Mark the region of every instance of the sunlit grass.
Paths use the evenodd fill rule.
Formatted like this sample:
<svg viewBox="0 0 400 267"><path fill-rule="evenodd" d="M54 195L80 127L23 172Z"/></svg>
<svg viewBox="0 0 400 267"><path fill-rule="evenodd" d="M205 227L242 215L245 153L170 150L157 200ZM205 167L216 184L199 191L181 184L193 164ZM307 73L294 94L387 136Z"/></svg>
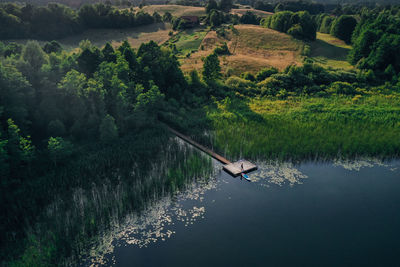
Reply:
<svg viewBox="0 0 400 267"><path fill-rule="evenodd" d="M249 100L245 103L241 100L223 101L219 103L218 108L209 110L208 116L213 122L213 146L221 153L235 159L243 157L254 159L291 159L295 160L310 159L324 159L340 157L370 156L387 157L398 156L400 152L400 102L398 97L390 98L371 96L361 100L356 103L349 97L317 98L295 98L288 100L259 99Z"/></svg>

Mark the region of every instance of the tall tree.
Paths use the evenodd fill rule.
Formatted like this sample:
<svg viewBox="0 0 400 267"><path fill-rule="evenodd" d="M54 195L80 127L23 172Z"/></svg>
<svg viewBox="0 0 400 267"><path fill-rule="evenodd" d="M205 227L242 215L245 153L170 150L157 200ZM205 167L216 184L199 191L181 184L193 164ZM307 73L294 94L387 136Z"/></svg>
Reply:
<svg viewBox="0 0 400 267"><path fill-rule="evenodd" d="M203 70L202 75L203 73L203 78L207 83L210 82L215 81L219 78L221 77L221 71L220 62L216 53L211 54L205 58L203 66Z"/></svg>

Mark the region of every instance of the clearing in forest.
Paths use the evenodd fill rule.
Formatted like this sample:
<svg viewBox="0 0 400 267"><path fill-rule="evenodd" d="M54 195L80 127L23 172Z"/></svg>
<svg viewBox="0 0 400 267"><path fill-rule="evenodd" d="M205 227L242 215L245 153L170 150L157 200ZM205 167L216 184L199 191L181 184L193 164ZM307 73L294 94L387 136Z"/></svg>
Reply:
<svg viewBox="0 0 400 267"><path fill-rule="evenodd" d="M121 45L124 40L128 40L133 48L138 48L142 43L146 43L152 40L158 44L162 44L170 38L168 34L172 29L171 24L158 23L154 24L122 29L89 29L80 34L74 35L57 40L66 51L73 51L79 47L79 43L83 40L89 40L94 45L101 48L108 42L115 48ZM13 40L9 39L4 43L15 42L25 44L29 39L23 39ZM47 41L39 41L40 45L44 45Z"/></svg>
<svg viewBox="0 0 400 267"><path fill-rule="evenodd" d="M155 12L157 12L162 16L164 13L169 12L174 16L178 17L183 16L204 16L206 15L205 8L203 7L188 6L178 5L148 5L150 6L145 6L141 9L145 12L152 14ZM138 10L139 12L139 8L135 8L136 13Z"/></svg>
<svg viewBox="0 0 400 267"><path fill-rule="evenodd" d="M232 33L230 29L225 30L226 34L225 37L217 35L216 31L211 31L206 35L201 44L198 51L192 54L188 57L181 60L183 71L188 72L194 69L200 70L203 65L202 59L213 52L216 47L221 45L226 41L231 55L219 56L223 73L229 72L232 74L238 75L247 71L254 73L266 67L275 67L281 70L290 65L301 65L301 58L300 53L303 43L286 34L269 29L254 25L236 25L237 34Z"/></svg>
<svg viewBox="0 0 400 267"><path fill-rule="evenodd" d="M148 42L152 40L157 43L160 44L168 40L169 38L168 34L171 29L171 24L158 23L154 24L123 29L94 29L88 30L83 33L58 40L63 47L67 50L72 50L78 47L81 40L85 40L86 39L90 40L92 44L98 47L103 47L107 42L111 43L113 47L117 47L121 45L124 40L126 40L130 43L133 48L137 48L143 43Z"/></svg>
<svg viewBox="0 0 400 267"><path fill-rule="evenodd" d="M347 60L347 56L352 46L346 44L345 42L331 35L317 32L317 40L311 43L311 52L310 56L314 61L316 63L324 66L325 67L330 67L338 69L352 69L353 67Z"/></svg>
<svg viewBox="0 0 400 267"><path fill-rule="evenodd" d="M257 16L264 18L269 16L273 14L273 13L265 11L255 9L251 8L241 8L237 9L232 9L231 12L233 14L238 14L240 16L244 15L247 11L249 11L253 13Z"/></svg>

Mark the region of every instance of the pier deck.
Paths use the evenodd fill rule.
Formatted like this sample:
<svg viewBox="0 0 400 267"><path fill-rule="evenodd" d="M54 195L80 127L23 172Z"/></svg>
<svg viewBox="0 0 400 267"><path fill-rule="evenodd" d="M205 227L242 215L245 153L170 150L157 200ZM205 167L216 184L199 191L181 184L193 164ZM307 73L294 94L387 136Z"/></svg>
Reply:
<svg viewBox="0 0 400 267"><path fill-rule="evenodd" d="M182 134L175 130L167 126L168 129L174 134L178 137L194 146L213 157L214 158L224 164L223 169L227 172L233 176L237 176L241 174L242 172L247 173L249 172L257 169L256 165L248 161L244 160L240 160L236 162L232 163L227 159L217 154L211 150L197 143L187 136ZM241 167L241 166L243 163L243 171Z"/></svg>
<svg viewBox="0 0 400 267"><path fill-rule="evenodd" d="M224 164L223 169L229 173L234 176L237 176L241 174L242 172L247 173L257 169L257 166L254 164L248 161L244 160L239 160L239 161L225 165ZM243 164L243 169L242 171L241 164Z"/></svg>

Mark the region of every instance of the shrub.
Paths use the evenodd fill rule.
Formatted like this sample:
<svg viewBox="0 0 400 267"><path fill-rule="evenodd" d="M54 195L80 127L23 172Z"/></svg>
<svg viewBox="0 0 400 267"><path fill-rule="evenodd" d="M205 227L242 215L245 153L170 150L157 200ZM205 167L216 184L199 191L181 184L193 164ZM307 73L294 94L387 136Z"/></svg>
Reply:
<svg viewBox="0 0 400 267"><path fill-rule="evenodd" d="M352 16L346 15L342 15L336 20L335 21L332 26L331 33L334 36L346 42L346 43L350 43L351 41L352 34L357 24L357 23L356 19Z"/></svg>

